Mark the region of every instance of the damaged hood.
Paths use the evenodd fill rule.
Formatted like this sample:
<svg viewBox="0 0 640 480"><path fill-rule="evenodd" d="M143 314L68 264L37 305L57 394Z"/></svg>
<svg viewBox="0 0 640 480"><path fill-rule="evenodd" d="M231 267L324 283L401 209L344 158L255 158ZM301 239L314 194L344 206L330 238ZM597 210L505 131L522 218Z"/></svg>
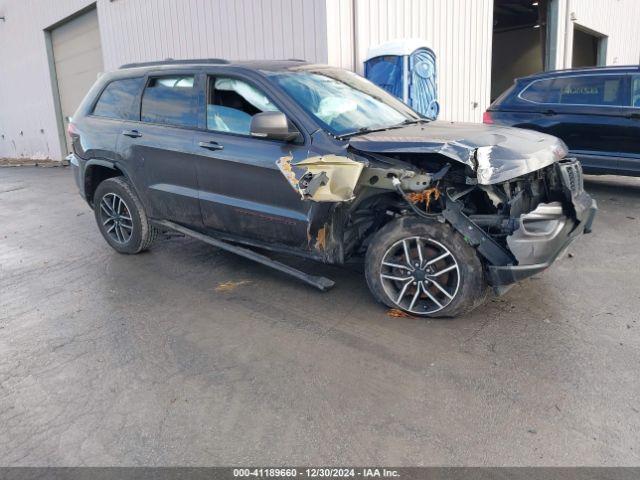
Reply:
<svg viewBox="0 0 640 480"><path fill-rule="evenodd" d="M461 123L436 121L428 123L409 125L405 127L355 136L349 139L349 146L363 152L384 154L389 153L437 153L469 166L475 171L479 184L491 184L503 182L545 167L564 157L568 151L566 145L558 138L534 131L502 126L468 123Z"/></svg>

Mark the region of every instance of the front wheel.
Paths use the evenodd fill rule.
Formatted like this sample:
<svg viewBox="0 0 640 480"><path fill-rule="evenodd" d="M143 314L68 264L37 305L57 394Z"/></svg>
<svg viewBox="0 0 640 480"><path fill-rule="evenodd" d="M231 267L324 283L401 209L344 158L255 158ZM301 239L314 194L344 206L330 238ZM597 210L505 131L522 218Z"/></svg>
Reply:
<svg viewBox="0 0 640 480"><path fill-rule="evenodd" d="M391 222L376 233L368 248L365 261L365 277L370 290L377 300L392 308L400 309L412 315L435 317L455 317L471 311L486 299L488 289L483 273L482 265L474 249L465 242L461 235L454 231L449 225L425 222L413 217L404 217Z"/></svg>

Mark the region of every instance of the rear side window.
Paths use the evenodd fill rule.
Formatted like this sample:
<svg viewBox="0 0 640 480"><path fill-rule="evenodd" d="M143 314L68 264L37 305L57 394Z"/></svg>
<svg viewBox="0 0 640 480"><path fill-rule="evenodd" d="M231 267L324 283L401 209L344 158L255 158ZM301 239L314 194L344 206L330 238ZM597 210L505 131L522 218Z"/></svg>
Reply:
<svg viewBox="0 0 640 480"><path fill-rule="evenodd" d="M534 81L520 94L520 98L536 103L574 105L603 106L621 106L624 102L623 76L607 75L587 75L581 76L563 77Z"/></svg>
<svg viewBox="0 0 640 480"><path fill-rule="evenodd" d="M144 77L111 81L103 91L96 104L93 111L93 115L110 118L129 120L138 120L139 112L138 106L136 100L144 85Z"/></svg>
<svg viewBox="0 0 640 480"><path fill-rule="evenodd" d="M141 120L146 122L188 127L198 127L198 115L199 93L194 80L194 76L182 76L151 77L142 97L141 114Z"/></svg>

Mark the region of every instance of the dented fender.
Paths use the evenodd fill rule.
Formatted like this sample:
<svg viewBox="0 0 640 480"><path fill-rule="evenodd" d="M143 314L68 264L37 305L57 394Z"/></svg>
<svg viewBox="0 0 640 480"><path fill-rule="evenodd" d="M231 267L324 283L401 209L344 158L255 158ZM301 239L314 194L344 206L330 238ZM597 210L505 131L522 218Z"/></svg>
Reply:
<svg viewBox="0 0 640 480"><path fill-rule="evenodd" d="M354 198L354 191L365 165L363 162L352 160L348 156L328 155L311 157L296 163L292 163L293 158L291 155L283 157L276 161L276 165L292 187L300 194L302 199L309 199L320 202L337 202L348 201Z"/></svg>
<svg viewBox="0 0 640 480"><path fill-rule="evenodd" d="M365 159L353 159L347 156L331 155L309 157L294 164L292 154L280 158L275 162L278 168L290 185L304 199L320 202L346 202L354 199L357 186L365 186L387 190L395 190L392 178L398 178L401 182L402 188L407 191L418 192L428 187L431 182L431 175L426 173L420 173L410 169L392 166L388 167L371 166Z"/></svg>

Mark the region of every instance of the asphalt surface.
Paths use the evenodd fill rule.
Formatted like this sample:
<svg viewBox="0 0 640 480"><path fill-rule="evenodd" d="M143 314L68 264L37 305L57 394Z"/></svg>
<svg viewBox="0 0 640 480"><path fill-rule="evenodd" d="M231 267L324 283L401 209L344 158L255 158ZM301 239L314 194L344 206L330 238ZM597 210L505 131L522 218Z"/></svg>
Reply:
<svg viewBox="0 0 640 480"><path fill-rule="evenodd" d="M594 233L577 241L566 256L545 273L523 283L464 318L439 321L388 317L384 308L374 303L357 268L340 269L297 260L294 264L337 280L337 287L323 294L259 265L184 237L160 240L148 254L119 256L102 240L88 206L78 196L68 168L0 168L0 465L327 465L640 465L640 179L592 177L587 185L601 207Z"/></svg>

